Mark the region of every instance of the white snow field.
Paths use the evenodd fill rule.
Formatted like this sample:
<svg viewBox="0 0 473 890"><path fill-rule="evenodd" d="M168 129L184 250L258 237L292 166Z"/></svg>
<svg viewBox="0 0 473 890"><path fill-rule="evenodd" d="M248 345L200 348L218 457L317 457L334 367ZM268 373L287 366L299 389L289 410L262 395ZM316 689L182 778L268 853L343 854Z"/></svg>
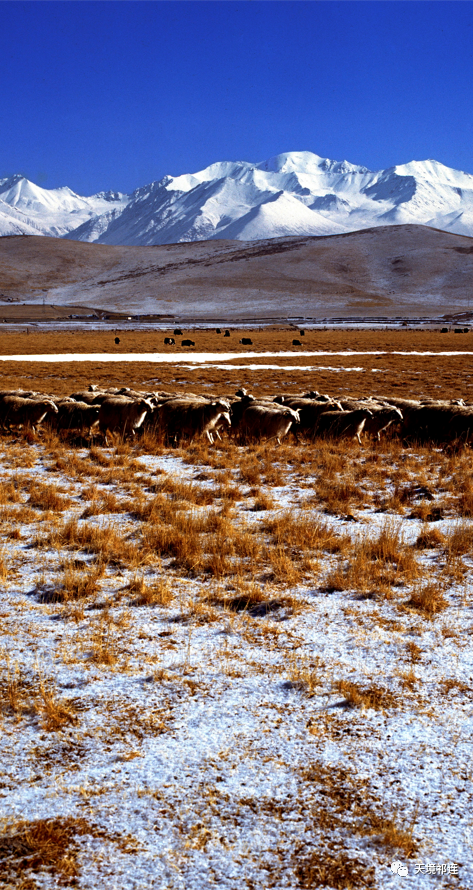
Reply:
<svg viewBox="0 0 473 890"><path fill-rule="evenodd" d="M395 443L353 449L353 445L238 447L228 442L170 450L150 441L113 448L68 446L45 436L41 442L4 438L0 463L1 581L0 886L48 889L71 885L88 890L163 890L347 888L473 888L471 761L473 720L472 621L473 535L470 454L451 456L432 449L404 450Z"/></svg>
<svg viewBox="0 0 473 890"><path fill-rule="evenodd" d="M310 151L282 153L258 164L242 161L217 162L198 172L163 178L137 189L130 195L107 191L87 198L76 195L67 187L48 190L35 185L19 175L0 180L0 234L43 234L111 245L151 245L214 239L234 239L245 241L297 235L329 235L394 224L418 223L464 235L473 235L473 175L452 169L434 160L416 161L374 172L362 166L322 158Z"/></svg>
<svg viewBox="0 0 473 890"><path fill-rule="evenodd" d="M428 356L435 357L473 355L473 351L398 351L394 350L386 351L305 351L301 352L295 350L290 352L280 351L274 352L270 351L230 353L213 353L209 352L199 353L184 352L176 353L95 353L61 353L10 355L0 355L0 361L37 362L110 362L114 363L131 362L147 362L167 364L171 363L210 364L214 365L234 361L240 362L248 359L255 358L262 360L266 358L290 358L297 359L301 357L307 358L314 357L380 355ZM254 367L261 368L266 367L258 362ZM279 364L273 367L281 368Z"/></svg>

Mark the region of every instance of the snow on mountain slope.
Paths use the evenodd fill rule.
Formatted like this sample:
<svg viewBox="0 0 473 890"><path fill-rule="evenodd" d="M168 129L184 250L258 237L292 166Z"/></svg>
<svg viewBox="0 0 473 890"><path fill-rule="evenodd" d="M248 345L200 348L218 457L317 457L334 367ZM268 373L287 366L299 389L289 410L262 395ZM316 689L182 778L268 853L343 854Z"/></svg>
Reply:
<svg viewBox="0 0 473 890"><path fill-rule="evenodd" d="M67 188L46 191L20 176L0 181L0 234L34 231L70 239L114 245L154 245L214 239L253 240L294 235L329 235L384 225L405 224L422 224L460 234L473 235L473 175L449 168L435 160L415 161L378 171L344 161L334 161L306 151L284 153L257 164L241 161L216 162L202 170L177 176L168 176L137 189L130 196L117 193L102 193L86 198L77 195Z"/></svg>
<svg viewBox="0 0 473 890"><path fill-rule="evenodd" d="M28 216L0 199L0 237L15 235L38 235L43 233Z"/></svg>
<svg viewBox="0 0 473 890"><path fill-rule="evenodd" d="M111 207L124 207L129 197L115 192L102 193L89 197L81 197L66 187L50 190L41 188L20 175L0 180L0 209L4 210L4 205L19 212L25 219L25 224L35 228L35 234L41 233L60 237L83 223L86 219L95 218L109 211Z"/></svg>
<svg viewBox="0 0 473 890"><path fill-rule="evenodd" d="M271 231L271 237L285 237L293 235L325 235L334 234L337 228L339 233L347 230L343 227L337 227L320 213L314 212L288 193L281 191L272 196L254 208L234 222L225 227L225 238L247 241L264 239L268 237L267 233Z"/></svg>

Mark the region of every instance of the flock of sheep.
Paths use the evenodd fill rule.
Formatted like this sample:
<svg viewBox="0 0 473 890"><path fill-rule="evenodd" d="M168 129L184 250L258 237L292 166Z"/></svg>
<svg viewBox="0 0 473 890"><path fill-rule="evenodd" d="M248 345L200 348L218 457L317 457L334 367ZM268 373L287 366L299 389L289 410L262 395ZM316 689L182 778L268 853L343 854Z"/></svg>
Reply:
<svg viewBox="0 0 473 890"><path fill-rule="evenodd" d="M93 384L87 390L62 398L18 390L0 392L0 427L5 430L24 427L34 430L42 422L57 430L67 430L92 434L99 431L108 444L108 433L117 433L124 437L146 431L161 437L166 444L172 446L204 434L211 444L224 430L242 444L267 439L279 443L291 431L298 442L301 438L312 441L318 438L356 438L361 445L361 435L368 435L380 440L381 434L390 427L403 441L440 444L458 441L469 443L473 437L473 407L462 400L415 400L389 397L360 399L346 398L334 399L313 391L300 396L281 396L256 398L241 389L233 397L213 399L189 393L179 394L159 391L144 393L127 388L100 390Z"/></svg>

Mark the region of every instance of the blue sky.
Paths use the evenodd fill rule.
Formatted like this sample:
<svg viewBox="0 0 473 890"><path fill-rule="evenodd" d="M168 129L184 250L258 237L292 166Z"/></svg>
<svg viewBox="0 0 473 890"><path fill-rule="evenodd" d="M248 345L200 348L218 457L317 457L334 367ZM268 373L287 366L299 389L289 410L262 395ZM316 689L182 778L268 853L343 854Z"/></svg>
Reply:
<svg viewBox="0 0 473 890"><path fill-rule="evenodd" d="M126 192L165 175L192 172L220 159L260 161L284 151L309 150L323 156L363 164L373 169L430 157L473 174L473 2L349 2L233 2L229 0L149 2L54 2L6 0L0 3L2 46L0 62L0 114L2 122L0 149L0 178L18 172L49 189L66 184L81 195L114 188Z"/></svg>

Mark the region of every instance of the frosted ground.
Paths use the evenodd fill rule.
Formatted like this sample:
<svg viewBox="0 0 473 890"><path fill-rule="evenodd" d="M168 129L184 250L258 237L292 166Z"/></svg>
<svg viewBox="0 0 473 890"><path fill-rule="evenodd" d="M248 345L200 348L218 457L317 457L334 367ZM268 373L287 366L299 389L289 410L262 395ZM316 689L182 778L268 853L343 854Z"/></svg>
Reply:
<svg viewBox="0 0 473 890"><path fill-rule="evenodd" d="M178 890L350 887L473 887L471 817L471 736L473 727L472 614L473 525L471 519L471 459L426 451L410 454L393 445L360 451L335 445L317 451L289 445L279 449L193 446L172 452L159 446L70 449L53 440L36 443L5 441L0 467L2 545L0 803L3 824L0 887L51 888L69 884L86 888L170 888ZM53 858L34 838L43 819L64 833ZM408 866L408 877L392 873L392 861ZM378 548L382 539L397 547L397 556ZM437 865L459 874L429 874ZM168 538L181 527L187 536Z"/></svg>

